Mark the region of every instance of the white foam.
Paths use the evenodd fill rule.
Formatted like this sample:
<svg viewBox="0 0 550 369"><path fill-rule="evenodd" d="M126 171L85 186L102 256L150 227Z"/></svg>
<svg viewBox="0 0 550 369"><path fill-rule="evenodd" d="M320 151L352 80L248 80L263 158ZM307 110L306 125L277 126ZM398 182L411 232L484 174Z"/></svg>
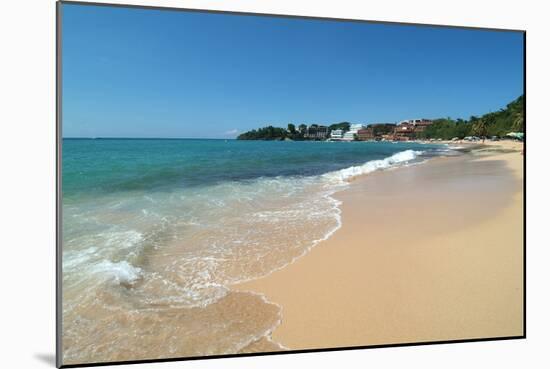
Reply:
<svg viewBox="0 0 550 369"><path fill-rule="evenodd" d="M108 260L104 260L92 266L91 272L101 279L111 280L119 284L130 284L134 283L141 278L141 268L132 265L126 261L114 262Z"/></svg>
<svg viewBox="0 0 550 369"><path fill-rule="evenodd" d="M63 256L63 268L66 270L75 268L80 267L85 264L91 260L93 256L97 251L97 247L90 247L80 251L74 250L64 251Z"/></svg>
<svg viewBox="0 0 550 369"><path fill-rule="evenodd" d="M110 247L115 247L118 249L127 249L135 247L139 243L143 240L143 234L137 231L133 230L127 230L129 231L115 232L105 232L100 234L101 237L105 239L105 246Z"/></svg>
<svg viewBox="0 0 550 369"><path fill-rule="evenodd" d="M240 183L223 183L210 188L189 190L191 195L182 198L173 194L166 196L156 195L154 204L147 195L140 198L133 208L138 216L85 240L79 239L75 244L93 245L95 252L81 256L87 267L83 270L80 265L73 268L74 285L89 281L94 284L98 281L124 285L142 281L138 288L149 294L147 300L187 306L204 306L218 300L227 293L227 286L264 276L282 268L295 261L321 242L331 237L342 226L340 202L331 196L345 187L347 179L378 170L406 164L414 160L423 151L405 150L383 159L370 161L358 166L346 168L319 176L262 178ZM145 244L154 246L161 241L164 255L173 255L171 263L167 257L151 258L146 271L137 266L143 261L135 256ZM157 290L163 290L163 295L150 294ZM196 238L208 231L208 237ZM105 222L112 221L109 213ZM163 238L156 242L157 233ZM218 219L223 219L220 225Z"/></svg>
<svg viewBox="0 0 550 369"><path fill-rule="evenodd" d="M369 161L359 166L354 166L328 173L323 175L323 178L337 182L343 182L357 176L367 174L377 170L386 169L401 164L407 163L417 158L422 153L422 151L408 150L399 152L389 157L382 159Z"/></svg>

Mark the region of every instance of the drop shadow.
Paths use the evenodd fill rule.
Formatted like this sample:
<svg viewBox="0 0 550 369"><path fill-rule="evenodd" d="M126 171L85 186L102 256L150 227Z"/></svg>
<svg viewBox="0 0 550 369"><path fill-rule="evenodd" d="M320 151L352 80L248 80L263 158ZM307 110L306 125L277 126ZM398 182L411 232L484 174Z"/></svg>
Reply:
<svg viewBox="0 0 550 369"><path fill-rule="evenodd" d="M47 353L36 353L35 355L34 353L34 358L40 361L53 367L57 366L56 365L56 359L55 354Z"/></svg>

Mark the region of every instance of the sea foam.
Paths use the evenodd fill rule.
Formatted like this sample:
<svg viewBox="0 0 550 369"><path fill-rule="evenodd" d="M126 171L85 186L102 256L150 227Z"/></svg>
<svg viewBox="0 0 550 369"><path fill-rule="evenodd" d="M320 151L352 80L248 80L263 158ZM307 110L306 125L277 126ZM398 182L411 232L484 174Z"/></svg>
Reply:
<svg viewBox="0 0 550 369"><path fill-rule="evenodd" d="M117 284L132 284L141 278L141 268L132 265L126 261L114 262L108 260L104 260L94 265L91 269L92 273L95 274L100 275L101 278L115 282Z"/></svg>
<svg viewBox="0 0 550 369"><path fill-rule="evenodd" d="M410 162L414 160L424 152L422 151L418 151L408 149L410 150L401 151L383 159L369 161L359 166L354 166L328 173L323 175L323 178L330 180L330 181L343 182L357 176L367 174L378 170L385 169Z"/></svg>
<svg viewBox="0 0 550 369"><path fill-rule="evenodd" d="M105 339L113 347L120 347L119 342L127 342L129 347L139 347L143 338L135 329L142 327L148 331L155 322L159 334L170 337L181 347L181 342L193 342L198 353L220 352L219 343L226 337L231 337L230 345L222 348L228 352L235 352L263 337L268 338L280 319L280 309L261 296L239 293L236 298L229 286L267 275L286 266L305 255L319 243L330 238L342 225L340 201L332 195L347 187L348 180L371 172L417 163L430 157L431 148L421 151L412 150L410 145L399 146L380 143L349 145L332 145L334 153L326 153L327 147L324 143L303 143L304 149L319 151L311 156L315 169L320 162L320 170L310 170L309 160L295 160L304 166L289 174L271 175L257 162L259 172L269 175L250 178L246 175L217 182L211 181L199 185L187 185L179 181L170 188L107 192L97 196L83 196L64 206L64 229L72 232L64 232L63 275L65 334L69 337L91 337L82 322L91 310L116 311L121 323L114 336ZM340 149L352 158L332 167L327 166ZM249 313L266 312L260 324L250 324ZM87 347L83 344L75 346L74 355L80 358ZM277 163L288 163L287 156L280 156L281 160L268 160L275 169ZM183 329L173 332L175 312ZM139 314L140 323L128 325L128 316L135 320ZM302 144L295 142L281 147L289 150ZM189 173L201 172L177 167L178 171ZM326 168L344 168L327 173ZM234 143L246 148L251 144L247 143ZM361 148L371 148L372 152L363 152ZM196 319L203 319L202 324L196 325ZM199 327L199 335L192 327Z"/></svg>

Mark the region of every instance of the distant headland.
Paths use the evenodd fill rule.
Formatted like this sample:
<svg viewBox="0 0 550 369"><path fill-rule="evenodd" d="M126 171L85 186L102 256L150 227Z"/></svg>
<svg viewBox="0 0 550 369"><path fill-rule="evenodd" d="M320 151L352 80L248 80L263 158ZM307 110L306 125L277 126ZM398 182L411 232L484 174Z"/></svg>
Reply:
<svg viewBox="0 0 550 369"><path fill-rule="evenodd" d="M524 95L522 95L498 111L485 114L481 117L471 116L468 120L447 118L429 119L424 118L416 119L409 119L394 123L383 123L355 124L346 121L329 125L323 124L301 124L297 126L292 123L287 124L286 128L277 127L270 125L242 133L236 139L241 140L290 140L294 141L313 140L321 141L325 140L336 141L370 141L374 140L395 141L428 140L432 139L453 140L460 140L470 137L495 137L500 138L511 134L524 133Z"/></svg>

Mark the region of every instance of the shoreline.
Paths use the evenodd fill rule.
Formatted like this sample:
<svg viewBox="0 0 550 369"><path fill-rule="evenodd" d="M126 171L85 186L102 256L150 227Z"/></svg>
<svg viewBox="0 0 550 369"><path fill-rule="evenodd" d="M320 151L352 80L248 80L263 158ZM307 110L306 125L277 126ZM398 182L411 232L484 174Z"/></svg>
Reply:
<svg viewBox="0 0 550 369"><path fill-rule="evenodd" d="M350 186L348 182L366 173L406 163L419 155L420 145L385 145L374 156L368 148L360 158L366 160L357 165L352 164L313 176L254 181L261 188L235 185L221 187L222 191L198 192L199 195L214 195L212 200L225 200L227 195L236 200L228 206L219 206L223 202L215 201L208 208L216 217L209 217L198 210L195 214L203 222L197 222L189 216L183 218L188 237L167 237L172 229L157 228L155 222L150 230L131 223L129 229L117 229L100 240L110 255L95 255L97 238L92 240L87 232L75 245L75 252L65 255L65 271L71 270L72 283L65 283L65 320L63 339L64 358L67 363L126 360L129 356L140 359L163 357L176 353L180 356L202 356L220 353L267 352L288 349L270 338L281 322L281 305L268 300L263 293L232 291L230 285L249 281L285 268L327 239L342 226L340 204L332 195ZM117 197L114 205L110 196L94 199L93 206L102 201L107 212L92 213L109 224L115 219L124 226L129 212L121 198L134 207L153 210L139 213L148 219L163 219L159 215L184 214L197 203L184 200L196 198L181 196L175 203L171 192L161 192L153 196ZM121 260L117 249L108 247L127 240L129 250L138 250ZM224 254L213 248L216 240L235 247ZM118 326L119 334L110 338L104 326ZM162 340L147 335L153 323ZM162 250L140 247L162 242ZM99 322L95 326L78 324L82 320ZM209 327L199 327L196 322L209 322ZM81 299L82 285L90 287ZM219 227L220 218L226 219L225 227ZM179 283L185 284L186 289L174 288ZM257 191L257 196L249 196L250 189ZM92 340L97 338L104 344L96 345ZM211 228L203 226L213 220ZM85 209L89 199L82 202ZM171 304L172 295L176 304Z"/></svg>
<svg viewBox="0 0 550 369"><path fill-rule="evenodd" d="M455 158L435 158L420 166L404 167L398 170L377 172L355 178L348 189L334 195L341 204L342 226L328 239L320 242L305 255L287 266L264 277L231 286L231 290L263 294L267 300L282 307L282 322L264 339L290 349L322 348L517 335L522 334L522 262L522 241L516 242L522 235L522 172L523 158L519 153L521 143L507 141L485 142L475 159L468 154ZM423 209L423 216L432 222L433 230L423 227L416 218L419 208ZM422 185L402 195L393 182L409 186ZM484 279L483 271L509 278L503 285L502 278ZM437 181L444 189L425 191L430 181ZM464 192L478 200L466 204L460 194ZM496 253L474 258L482 249ZM465 288L465 283L478 294L475 299ZM494 232L504 225L513 226L503 232ZM449 291L441 287L444 282L455 287ZM507 262L511 268L498 267L502 261ZM253 343L243 352L256 351ZM494 247L496 243L505 245L504 251ZM461 269L471 270L472 276L464 275ZM460 309L449 303L453 299L460 304ZM403 228L398 232L392 229L396 224ZM481 290L493 296L487 299ZM441 244L450 249L443 253ZM441 171L446 171L447 178L442 178ZM459 209L453 216L449 209ZM429 277L437 277L437 284ZM481 250L471 249L474 244ZM507 285L515 286L511 292Z"/></svg>

